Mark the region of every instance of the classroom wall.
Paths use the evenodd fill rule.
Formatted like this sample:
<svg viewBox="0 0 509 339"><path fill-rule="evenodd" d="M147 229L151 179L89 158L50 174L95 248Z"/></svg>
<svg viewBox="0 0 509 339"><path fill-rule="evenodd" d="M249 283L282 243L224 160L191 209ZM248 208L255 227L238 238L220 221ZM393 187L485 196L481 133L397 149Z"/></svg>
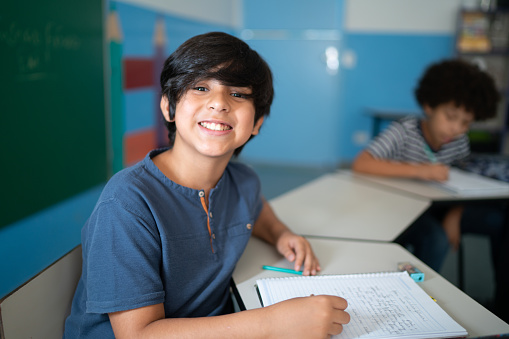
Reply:
<svg viewBox="0 0 509 339"><path fill-rule="evenodd" d="M345 4L345 19L342 64L342 85L340 110L339 146L338 160L343 163L350 163L353 159L367 144L371 138L372 120L366 114L366 107L386 109L395 109L399 111L420 111L413 94L417 81L428 64L454 55L454 48L457 13L461 5L461 0L430 0L426 1L414 0L347 0Z"/></svg>
<svg viewBox="0 0 509 339"><path fill-rule="evenodd" d="M213 2L201 0L182 1L149 1L145 6L132 1L103 1L104 11L91 19L104 23L104 43L113 52L104 59L105 78L92 87L104 89L105 84L107 106L102 113L111 134L111 145L98 148L94 143L85 143L91 147L86 151L110 154L107 170L111 172L117 161L115 171L125 165L123 148L131 136L153 129L155 119L154 106L156 92L155 81L152 76L147 77L144 70L151 69L155 73L155 66L161 53L167 56L180 44L191 36L211 30L232 31L238 24L238 0L217 0ZM16 221L0 228L0 298L8 294L80 243L80 231L97 200L104 184L100 183L34 213L30 213ZM9 26L3 21L11 14L8 7L0 16L0 43L5 43ZM36 127L37 120L31 119L30 114L41 113L36 109L27 110L22 129L26 131ZM164 35L164 50L160 51L154 43L155 32L162 27ZM22 4L36 10L38 2L28 0ZM47 160L36 165L52 166L51 155ZM21 19L16 24L21 27L30 25ZM57 133L57 125L53 132L50 126L44 133ZM13 88L4 82L1 89ZM36 145L41 142L26 137ZM115 151L105 150L104 147L112 147ZM116 12L116 16L110 17L111 12ZM110 23L116 30L112 33ZM26 97L29 101L31 97L29 92ZM120 155L118 148L114 149L120 143ZM78 123L71 128L79 128ZM81 176L73 180L83 180ZM8 145L2 141L2 147ZM37 103L32 104L37 108ZM98 136L88 135L93 138Z"/></svg>
<svg viewBox="0 0 509 339"><path fill-rule="evenodd" d="M306 166L313 167L333 167L337 161L339 145L338 132L340 114L339 110L340 74L337 69L342 37L343 0L331 0L303 1L281 0L277 1L261 0L259 1L244 1L243 26L240 36L266 59L272 70L274 77L275 96L270 115L265 121L259 135L251 141L242 152L241 157L248 162Z"/></svg>
<svg viewBox="0 0 509 339"><path fill-rule="evenodd" d="M428 62L451 55L454 38L455 13L461 0L318 0L313 2L284 0L219 0L212 2L204 0L183 1L175 0L124 0L104 2L104 23L116 23L117 35L112 37L108 26L104 42L117 54L108 56L105 63L108 120L113 151L109 160L114 171L133 162L157 142L156 80L135 69L151 70L150 74L155 76L162 54L167 56L180 44L193 35L212 30L226 31L242 37L266 59L274 70L276 97L271 115L262 129L261 134L247 145L242 154L246 161L328 167L350 161L369 139L371 121L363 114L366 106L416 108L411 92L417 77ZM80 230L103 188L99 184L0 229L0 298L27 280L80 242ZM334 47L338 52L339 67L334 69L334 55L329 55L329 66L326 52L328 47ZM153 41L163 32L163 52ZM130 149L131 144L144 146L140 149ZM116 12L116 20L109 20L111 12ZM127 154L136 154L127 161Z"/></svg>
<svg viewBox="0 0 509 339"><path fill-rule="evenodd" d="M139 161L151 150L158 147L165 147L168 143L167 134L160 108L160 88L159 77L165 60L179 45L192 36L211 31L223 31L233 34L231 25L211 23L181 17L155 6L140 7L131 1L111 1L110 12L117 14L116 29L121 32L122 39L117 39L121 46L121 52L112 63L117 63L122 70L122 94L117 98L123 102L122 110L117 113L121 115L117 120L121 122L123 126L122 131L118 133L118 137L122 139L122 165L118 169L132 165Z"/></svg>
<svg viewBox="0 0 509 339"><path fill-rule="evenodd" d="M429 63L453 55L457 11L460 7L460 0L441 1L399 0L324 0L313 2L280 0L276 2L264 0L260 1L244 1L243 31L239 34L267 59L274 72L276 95L271 115L262 128L261 135L244 149L242 156L247 162L278 163L311 166L332 167L349 164L360 150L365 147L371 138L372 121L366 114L366 107L415 111L419 110L413 97L413 89L420 74ZM328 47L337 48L339 65L337 72L329 72L326 68L326 51ZM291 15L286 15L288 7L292 8Z"/></svg>

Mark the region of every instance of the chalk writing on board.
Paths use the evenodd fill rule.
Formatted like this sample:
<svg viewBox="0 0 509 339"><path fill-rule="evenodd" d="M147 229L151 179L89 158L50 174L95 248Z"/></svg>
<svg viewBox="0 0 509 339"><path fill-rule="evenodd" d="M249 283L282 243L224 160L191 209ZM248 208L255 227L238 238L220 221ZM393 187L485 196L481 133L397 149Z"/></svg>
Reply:
<svg viewBox="0 0 509 339"><path fill-rule="evenodd" d="M53 22L48 22L39 26L29 26L21 24L17 22L10 22L9 24L0 26L0 46L4 45L12 52L13 58L8 61L13 63L8 67L15 73L15 80L20 81L31 81L36 80L50 76L55 76L50 71L53 62L55 62L54 57L57 53L78 51L82 46L82 39L70 29L61 24Z"/></svg>

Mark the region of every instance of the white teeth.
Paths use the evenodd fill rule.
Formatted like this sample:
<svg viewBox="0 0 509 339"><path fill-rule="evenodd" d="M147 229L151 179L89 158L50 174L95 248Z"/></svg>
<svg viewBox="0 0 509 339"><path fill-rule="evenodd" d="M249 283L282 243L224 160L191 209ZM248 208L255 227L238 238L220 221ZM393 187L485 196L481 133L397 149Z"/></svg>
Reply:
<svg viewBox="0 0 509 339"><path fill-rule="evenodd" d="M217 124L215 123L201 122L200 125L206 128L211 130L220 131L229 130L230 128L229 126L217 123Z"/></svg>

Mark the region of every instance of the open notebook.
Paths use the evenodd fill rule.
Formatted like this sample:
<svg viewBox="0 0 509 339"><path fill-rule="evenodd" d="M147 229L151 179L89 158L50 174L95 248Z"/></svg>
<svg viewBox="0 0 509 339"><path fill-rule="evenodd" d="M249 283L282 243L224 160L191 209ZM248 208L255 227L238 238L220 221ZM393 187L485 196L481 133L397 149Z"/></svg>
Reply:
<svg viewBox="0 0 509 339"><path fill-rule="evenodd" d="M262 305L267 306L290 298L324 294L340 296L346 299L348 303L347 311L351 317L350 323L345 325L341 334L333 337L338 339L349 338L442 338L467 336L466 330L453 320L430 296L426 294L406 272L390 272L388 273L378 273L343 275L305 276L260 279L256 281L258 292Z"/></svg>
<svg viewBox="0 0 509 339"><path fill-rule="evenodd" d="M451 191L463 194L470 195L481 194L489 192L492 193L509 193L509 183L479 175L474 173L468 172L455 168L451 168L449 172L449 178L447 181L437 184L442 187Z"/></svg>

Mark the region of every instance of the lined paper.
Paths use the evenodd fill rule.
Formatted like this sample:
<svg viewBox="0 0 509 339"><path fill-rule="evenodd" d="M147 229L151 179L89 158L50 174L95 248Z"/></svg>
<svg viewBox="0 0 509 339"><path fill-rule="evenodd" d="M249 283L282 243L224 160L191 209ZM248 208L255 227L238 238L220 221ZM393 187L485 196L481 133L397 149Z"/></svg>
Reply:
<svg viewBox="0 0 509 339"><path fill-rule="evenodd" d="M486 191L495 192L499 191L503 192L505 191L509 192L509 183L468 172L455 168L450 168L449 173L449 178L447 181L437 184L444 188L458 193L469 194L482 193Z"/></svg>
<svg viewBox="0 0 509 339"><path fill-rule="evenodd" d="M420 288L406 272L381 273L346 275L302 276L296 277L270 278L257 280L257 286L263 305L267 306L290 298L324 294L340 296L348 301L347 311L351 317L350 323L344 326L343 332L339 335L332 337L337 339L356 338L426 338L439 337L466 336L468 332L458 324L429 296Z"/></svg>

